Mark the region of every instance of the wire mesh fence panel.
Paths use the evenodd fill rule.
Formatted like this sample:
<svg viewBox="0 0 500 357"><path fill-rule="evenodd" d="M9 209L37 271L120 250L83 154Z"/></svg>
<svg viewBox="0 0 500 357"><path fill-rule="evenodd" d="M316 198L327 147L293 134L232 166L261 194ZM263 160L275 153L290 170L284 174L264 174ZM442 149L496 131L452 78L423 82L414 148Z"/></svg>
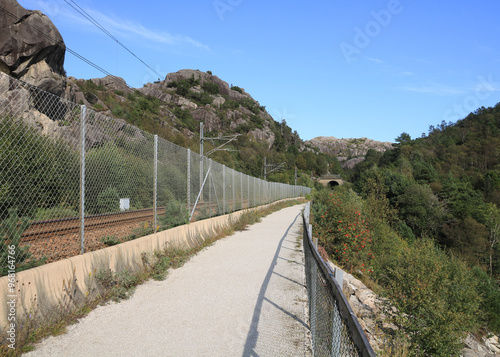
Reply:
<svg viewBox="0 0 500 357"><path fill-rule="evenodd" d="M211 198L212 196L211 205L213 215L217 215L222 214L223 206L223 165L211 160L212 167L211 174L210 173L211 179L211 187L212 193Z"/></svg>
<svg viewBox="0 0 500 357"><path fill-rule="evenodd" d="M234 179L234 197L235 203L234 201L235 211L240 210L243 208L242 199L242 173L238 172L235 172Z"/></svg>
<svg viewBox="0 0 500 357"><path fill-rule="evenodd" d="M7 258L7 247L10 246L11 256L15 259L18 271L74 254L74 247L78 255L77 233L68 233L67 229L75 226L74 218L78 216L79 163L78 157L79 123L81 116L80 107L63 101L58 97L13 79L0 72L0 251L2 262L2 275L6 273L4 263ZM49 235L57 228L64 229L67 234L61 235L66 243L62 245ZM46 239L35 241L33 236L45 234Z"/></svg>
<svg viewBox="0 0 500 357"><path fill-rule="evenodd" d="M308 207L306 207L304 218L303 242L305 261L305 268L309 307L309 315L311 336L314 356L376 356L373 351L346 300L332 276L313 244L307 228L309 223Z"/></svg>
<svg viewBox="0 0 500 357"><path fill-rule="evenodd" d="M190 205L190 215L194 219L198 219L199 215L199 211L198 200L200 197L200 190L203 179L200 174L200 155L194 152L190 152L189 166L190 178L189 186L190 188L190 193L189 197Z"/></svg>
<svg viewBox="0 0 500 357"><path fill-rule="evenodd" d="M8 246L12 247L18 271L139 237L161 228L187 221L189 212L197 205L192 218L197 220L273 201L282 195L275 192L278 186L250 177L139 129L119 119L115 119L73 103L0 73L0 259L4 264L8 258ZM174 213L166 215L167 209ZM0 274L6 274L3 267Z"/></svg>
<svg viewBox="0 0 500 357"><path fill-rule="evenodd" d="M248 208L250 207L249 192L249 176L244 174L241 176L243 177L242 186L242 203L244 208Z"/></svg>
<svg viewBox="0 0 500 357"><path fill-rule="evenodd" d="M158 229L165 229L187 223L189 218L188 199L187 193L188 189L188 176L187 155L188 151L184 148L160 138L158 140L158 164L157 195Z"/></svg>
<svg viewBox="0 0 500 357"><path fill-rule="evenodd" d="M84 202L85 210L85 240L84 251L94 250L106 245L136 237L142 233L149 233L153 231L154 185L154 167L155 149L154 136L126 123L122 120L112 119L88 109L85 121L85 198ZM111 229L104 231L92 229L100 225L105 225ZM139 232L141 222L145 232ZM131 211L125 215L121 212ZM110 228L118 225L115 229Z"/></svg>

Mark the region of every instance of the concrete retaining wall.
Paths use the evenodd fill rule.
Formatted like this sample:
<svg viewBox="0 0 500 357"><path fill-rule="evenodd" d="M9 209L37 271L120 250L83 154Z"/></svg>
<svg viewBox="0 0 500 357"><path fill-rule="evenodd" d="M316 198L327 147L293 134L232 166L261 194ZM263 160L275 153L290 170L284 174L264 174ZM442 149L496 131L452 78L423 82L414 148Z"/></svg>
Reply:
<svg viewBox="0 0 500 357"><path fill-rule="evenodd" d="M0 277L0 327L4 332L9 324L8 318L10 309L9 302L15 298L16 323L36 310L36 318L44 320L51 317L59 311L65 312L80 306L88 296L96 293L95 276L99 271L109 269L115 272L123 270L137 270L143 268L142 253L150 254L167 246L179 248L192 248L201 243L222 228L237 220L247 209L230 214L188 224L153 234L131 241L73 257L20 272L16 274L15 295L10 292L8 286L8 277ZM261 206L256 209L267 207Z"/></svg>

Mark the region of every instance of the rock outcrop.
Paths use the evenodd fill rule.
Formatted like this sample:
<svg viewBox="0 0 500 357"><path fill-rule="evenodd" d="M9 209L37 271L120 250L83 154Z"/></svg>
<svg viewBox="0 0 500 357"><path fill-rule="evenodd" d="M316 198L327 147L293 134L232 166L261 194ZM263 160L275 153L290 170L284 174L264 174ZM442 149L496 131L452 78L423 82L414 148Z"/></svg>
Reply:
<svg viewBox="0 0 500 357"><path fill-rule="evenodd" d="M168 74L164 80L146 84L143 88L137 89L142 93L156 98L167 104L174 104L180 106L184 110L188 110L196 122L204 121L206 131L219 132L229 129L234 132L247 133L251 135L258 141L267 143L269 150L275 142L275 135L269 127L273 119L244 89L233 87L216 76L199 70L184 69L177 72ZM218 87L218 94L210 94L210 103L203 106L198 105L188 98L176 94L176 89L173 85L177 82L186 80L197 81L189 90L193 93L199 94L203 92L203 85L207 82ZM257 116L263 123L261 128L253 128L249 121L252 116ZM233 101L231 107L223 107L227 101ZM241 105L243 101L246 106Z"/></svg>
<svg viewBox="0 0 500 357"><path fill-rule="evenodd" d="M305 142L308 144L319 149L323 153L336 157L341 164L343 168L352 169L354 166L363 161L368 150L372 149L379 152L383 152L392 148L393 143L387 142L381 142L365 138L353 139L340 139L333 137L317 137Z"/></svg>
<svg viewBox="0 0 500 357"><path fill-rule="evenodd" d="M39 11L30 11L25 9L14 0L2 0L2 6L5 10L0 13L0 70L16 78L59 96L65 96L66 90L66 76L64 68L64 61L66 48L61 35L50 19Z"/></svg>

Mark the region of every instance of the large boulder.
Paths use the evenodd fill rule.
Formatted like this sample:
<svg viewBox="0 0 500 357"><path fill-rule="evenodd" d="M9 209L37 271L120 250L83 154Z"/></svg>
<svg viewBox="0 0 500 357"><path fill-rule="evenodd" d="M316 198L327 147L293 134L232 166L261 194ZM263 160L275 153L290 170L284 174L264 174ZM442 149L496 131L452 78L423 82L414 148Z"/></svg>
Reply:
<svg viewBox="0 0 500 357"><path fill-rule="evenodd" d="M62 37L57 29L48 17L40 12L27 10L15 0L2 0L2 6L5 11L0 12L0 71L22 80L58 96L64 95L66 87L64 64L65 52L66 48Z"/></svg>

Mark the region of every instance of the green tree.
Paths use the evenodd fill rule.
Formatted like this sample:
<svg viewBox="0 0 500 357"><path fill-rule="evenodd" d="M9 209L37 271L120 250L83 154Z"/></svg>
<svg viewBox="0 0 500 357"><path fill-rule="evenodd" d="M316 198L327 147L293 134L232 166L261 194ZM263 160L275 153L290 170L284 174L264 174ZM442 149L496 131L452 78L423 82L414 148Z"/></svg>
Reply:
<svg viewBox="0 0 500 357"><path fill-rule="evenodd" d="M411 227L418 236L422 236L429 234L434 236L442 225L447 215L444 205L427 185L422 185L414 183L407 188L406 192L397 197L400 215L407 225Z"/></svg>
<svg viewBox="0 0 500 357"><path fill-rule="evenodd" d="M395 139L396 142L401 145L410 143L411 141L411 137L409 133L403 132Z"/></svg>
<svg viewBox="0 0 500 357"><path fill-rule="evenodd" d="M493 273L493 255L496 248L500 239L500 211L496 205L492 203L488 203L486 206L485 215L485 223L488 230L488 234L489 262L489 266L490 278Z"/></svg>
<svg viewBox="0 0 500 357"><path fill-rule="evenodd" d="M298 169L299 168L301 170L305 170L307 165L305 158L304 159L303 155L299 154L296 158L295 163Z"/></svg>

